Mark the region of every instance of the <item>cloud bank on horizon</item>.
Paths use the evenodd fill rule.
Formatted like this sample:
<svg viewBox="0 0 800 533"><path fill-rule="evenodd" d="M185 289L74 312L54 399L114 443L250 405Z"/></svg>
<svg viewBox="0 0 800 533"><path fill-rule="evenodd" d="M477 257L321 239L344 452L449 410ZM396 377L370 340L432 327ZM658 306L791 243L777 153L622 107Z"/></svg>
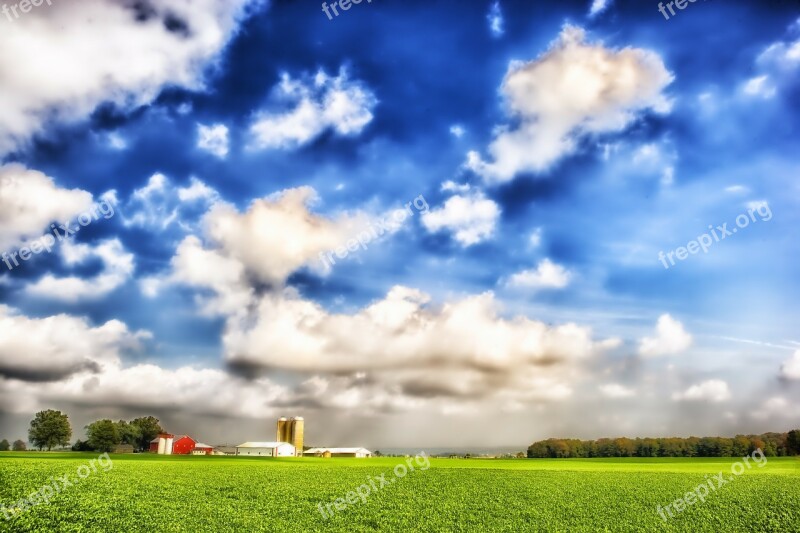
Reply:
<svg viewBox="0 0 800 533"><path fill-rule="evenodd" d="M787 429L800 415L800 352L796 234L800 200L796 143L800 89L800 19L787 8L743 3L703 4L666 23L654 6L588 0L538 6L509 1L453 7L432 1L423 12L376 4L330 21L311 6L257 1L162 0L140 3L93 0L41 8L2 26L0 41L0 243L0 434L22 435L32 413L45 407L66 410L80 425L94 418L158 414L176 430L218 442L267 437L274 417L289 413L307 417L310 439L357 437L367 446L523 445L536 438L752 433ZM665 271L657 253L678 247L766 202L774 216L702 253L688 249L685 260ZM738 30L718 33L718 46L701 48L685 37L726 23ZM80 219L98 201L114 203L115 216ZM49 251L34 248L46 234L59 236ZM358 237L377 231L368 247Z"/></svg>

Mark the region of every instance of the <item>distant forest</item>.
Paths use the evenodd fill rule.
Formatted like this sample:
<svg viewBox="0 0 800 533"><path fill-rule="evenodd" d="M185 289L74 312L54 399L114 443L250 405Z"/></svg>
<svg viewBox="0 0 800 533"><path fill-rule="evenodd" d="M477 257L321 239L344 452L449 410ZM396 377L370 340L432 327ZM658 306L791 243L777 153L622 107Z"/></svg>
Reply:
<svg viewBox="0 0 800 533"><path fill-rule="evenodd" d="M583 458L606 457L741 457L759 449L767 456L781 456L800 455L800 430L793 430L786 433L767 433L759 435L739 435L733 438L718 437L660 438L606 438L584 441L576 439L551 439L535 442L529 446L527 453L528 458Z"/></svg>

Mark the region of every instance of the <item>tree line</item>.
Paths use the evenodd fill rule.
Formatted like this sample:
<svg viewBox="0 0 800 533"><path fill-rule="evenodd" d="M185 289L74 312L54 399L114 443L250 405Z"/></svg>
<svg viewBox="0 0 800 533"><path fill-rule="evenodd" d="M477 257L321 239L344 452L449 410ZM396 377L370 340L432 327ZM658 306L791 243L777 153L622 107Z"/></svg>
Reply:
<svg viewBox="0 0 800 533"><path fill-rule="evenodd" d="M531 458L584 458L607 457L742 457L760 448L766 456L783 456L800 455L800 430L793 430L786 433L766 433L758 435L738 435L732 438L719 437L657 438L603 438L596 440L558 439L553 438L535 442L528 447L527 456Z"/></svg>
<svg viewBox="0 0 800 533"><path fill-rule="evenodd" d="M85 441L78 440L70 447L74 451L112 452L119 444L129 444L137 451L147 451L151 440L164 431L158 419L152 416L145 416L128 421L120 420L115 422L109 419L96 420L85 427L87 437ZM70 446L72 428L67 415L59 411L46 410L37 413L31 422L28 434L28 441L40 451L45 450L50 451L54 448ZM0 443L0 451L24 451L28 448L23 440L17 440L12 445L4 438Z"/></svg>

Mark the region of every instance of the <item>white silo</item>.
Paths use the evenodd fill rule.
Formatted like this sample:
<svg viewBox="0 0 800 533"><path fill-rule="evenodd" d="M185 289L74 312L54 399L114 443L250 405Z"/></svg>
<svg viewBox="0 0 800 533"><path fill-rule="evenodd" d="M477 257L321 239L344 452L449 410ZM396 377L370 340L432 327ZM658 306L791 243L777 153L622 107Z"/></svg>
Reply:
<svg viewBox="0 0 800 533"><path fill-rule="evenodd" d="M162 455L165 453L166 445L166 438L163 436L159 436L158 445L158 454Z"/></svg>
<svg viewBox="0 0 800 533"><path fill-rule="evenodd" d="M167 455L171 455L173 451L173 443L174 439L171 435L166 439L165 454Z"/></svg>

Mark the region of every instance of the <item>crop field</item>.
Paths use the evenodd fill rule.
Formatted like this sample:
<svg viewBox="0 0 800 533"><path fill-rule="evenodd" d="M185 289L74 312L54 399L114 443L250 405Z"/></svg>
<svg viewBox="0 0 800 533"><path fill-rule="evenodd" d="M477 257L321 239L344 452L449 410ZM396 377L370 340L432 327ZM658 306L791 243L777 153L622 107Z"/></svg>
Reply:
<svg viewBox="0 0 800 533"><path fill-rule="evenodd" d="M82 468L97 454L0 453L0 505L11 506L27 495L66 476L74 483L58 490L50 500L0 520L0 531L116 532L311 531L693 531L800 532L800 458L770 458L761 468L753 466L733 478L730 467L738 459L565 459L551 460L425 459L426 468L410 459L415 469L398 478L394 467L407 461L402 458L344 459L280 459L130 455L111 456L113 463L107 470ZM673 517L660 517L656 507L667 505L720 472L733 479ZM360 486L375 486L363 499L345 498ZM320 509L340 498L340 510L330 505L331 516L324 517Z"/></svg>

